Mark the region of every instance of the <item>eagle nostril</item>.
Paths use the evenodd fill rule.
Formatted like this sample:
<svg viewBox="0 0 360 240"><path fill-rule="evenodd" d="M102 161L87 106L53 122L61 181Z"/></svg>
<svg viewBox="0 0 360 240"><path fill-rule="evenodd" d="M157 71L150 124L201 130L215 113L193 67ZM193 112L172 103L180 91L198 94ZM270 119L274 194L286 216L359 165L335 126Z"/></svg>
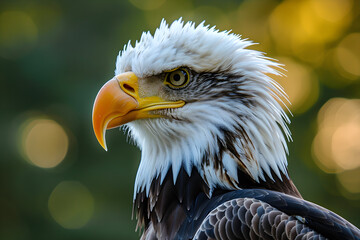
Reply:
<svg viewBox="0 0 360 240"><path fill-rule="evenodd" d="M135 93L135 89L129 85L125 83L122 85L122 86L125 91L130 94L134 94Z"/></svg>

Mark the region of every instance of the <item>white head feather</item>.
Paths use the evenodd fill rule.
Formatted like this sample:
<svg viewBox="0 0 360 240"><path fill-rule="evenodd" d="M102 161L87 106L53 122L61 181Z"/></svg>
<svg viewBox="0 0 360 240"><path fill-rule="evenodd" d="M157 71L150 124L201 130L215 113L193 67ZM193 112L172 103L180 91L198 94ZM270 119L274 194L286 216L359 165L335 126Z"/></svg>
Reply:
<svg viewBox="0 0 360 240"><path fill-rule="evenodd" d="M142 151L142 156L135 182L135 193L145 190L148 194L152 180L157 177L163 179L171 167L175 182L182 165L190 176L192 167L196 167L211 189L219 186L230 189L236 187L238 161L228 153L224 153L222 157L223 168L216 171L211 160L208 166L201 166L205 154L210 157L215 156L219 149L218 140L225 141L224 134L219 130L225 128L230 131L235 131L239 127L245 130L246 134L251 140L251 145L239 136L235 140L234 144L239 155L245 158L240 160L254 180L265 179L264 174L272 179L271 169L281 180L281 172L287 177L287 146L285 136L290 139L290 133L286 124L289 120L277 101L284 96L282 89L267 74L279 74L276 69L279 64L263 56L261 52L245 49L254 43L229 32L220 32L201 23L196 28L193 22L185 23L180 19L169 25L163 20L153 36L148 32L142 34L140 41L133 48L129 42L118 55L115 74L131 71L141 78L149 77L177 67L185 66L199 73L225 73L242 77L238 79L242 93L255 96L253 105L249 106L233 103L227 99L192 102L178 109L171 109L170 114L176 119L181 119L186 121L169 120L164 118L139 120L127 124L131 134ZM232 184L223 181L222 176L225 172L231 179ZM244 157L249 155L247 151L251 151L252 161Z"/></svg>

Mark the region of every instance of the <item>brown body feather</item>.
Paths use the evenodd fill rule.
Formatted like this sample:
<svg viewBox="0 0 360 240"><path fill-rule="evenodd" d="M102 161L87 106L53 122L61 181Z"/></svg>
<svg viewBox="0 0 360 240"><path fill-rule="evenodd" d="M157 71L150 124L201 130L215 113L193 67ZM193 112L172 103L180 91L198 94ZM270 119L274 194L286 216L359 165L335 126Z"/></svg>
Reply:
<svg viewBox="0 0 360 240"><path fill-rule="evenodd" d="M210 198L210 190L206 183L202 178L197 170L193 167L190 177L186 172L182 167L174 184L171 168L161 184L159 178L153 179L150 189L149 196L147 196L145 191L136 194L134 202L134 212L136 215L138 228L144 227L144 231L142 239L151 239L156 236L156 239L173 239L186 217L188 213L194 205L196 199L200 194L204 194ZM238 180L240 188L265 188L285 193L297 197L301 197L293 182L284 175L282 175L283 182L275 176L274 181L270 179L266 179L266 181L256 182L245 173L239 170ZM229 191L216 188L212 193L212 197L222 194Z"/></svg>

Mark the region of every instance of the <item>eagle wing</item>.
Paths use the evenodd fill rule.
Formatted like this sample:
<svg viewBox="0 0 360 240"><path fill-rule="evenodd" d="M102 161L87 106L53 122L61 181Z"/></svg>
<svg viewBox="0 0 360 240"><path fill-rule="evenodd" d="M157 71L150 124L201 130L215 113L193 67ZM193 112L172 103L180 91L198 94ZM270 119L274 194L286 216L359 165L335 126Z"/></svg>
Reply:
<svg viewBox="0 0 360 240"><path fill-rule="evenodd" d="M312 238L321 240L326 238L306 225L294 216L290 216L266 203L253 198L240 198L228 201L222 204L211 212L206 218L193 239L247 239L251 240L262 239L308 239Z"/></svg>
<svg viewBox="0 0 360 240"><path fill-rule="evenodd" d="M332 212L315 204L305 200L274 191L259 189L245 189L223 194L212 201L206 202L197 206L199 211L208 212L205 218L201 219L201 216L195 212L192 216L187 230L190 230L198 222L202 221L195 234L194 239L262 239L335 239L360 240L360 231L349 222ZM212 208L215 204L218 207Z"/></svg>

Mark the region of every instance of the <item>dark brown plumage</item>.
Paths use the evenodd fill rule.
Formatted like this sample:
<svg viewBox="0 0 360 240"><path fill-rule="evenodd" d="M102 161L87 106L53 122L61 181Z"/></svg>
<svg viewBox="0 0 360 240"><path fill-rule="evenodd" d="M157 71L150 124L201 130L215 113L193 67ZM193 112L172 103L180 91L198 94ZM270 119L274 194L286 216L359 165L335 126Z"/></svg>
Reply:
<svg viewBox="0 0 360 240"><path fill-rule="evenodd" d="M138 193L135 198L134 211L138 220L138 227L144 226L145 228L142 239L221 239L242 239L246 240L267 239L290 239L348 239L356 240L360 239L360 231L341 217L330 211L300 198L296 194L292 196L278 192L261 189L247 189L235 191L228 191L217 188L209 199L209 188L194 169L190 176L182 169L174 186L171 171L167 175L162 185L159 184L159 178L153 181L148 198L144 192ZM289 188L293 192L294 185L290 183ZM261 187L260 183L257 187Z"/></svg>
<svg viewBox="0 0 360 240"><path fill-rule="evenodd" d="M145 191L136 194L133 211L138 221L137 228L143 226L149 233L151 228L162 236L170 236L169 239L172 239L176 234L186 218L190 210L193 210L196 199L200 196L210 197L209 188L196 169L194 167L190 177L186 172L182 167L174 186L172 171L169 171L161 185L159 178L154 179L151 185L150 190L149 197L147 197ZM276 178L274 182L268 178L266 182L262 181L258 183L251 179L248 175L239 173L239 181L242 187L253 188L264 188L264 186L269 189L286 193L297 197L301 197L291 180L283 175L283 182ZM218 196L230 191L219 189L213 191L212 196Z"/></svg>
<svg viewBox="0 0 360 240"><path fill-rule="evenodd" d="M270 239L294 240L297 239L314 239L325 240L326 238L306 225L294 216L290 216L266 203L252 198L238 198L226 202L215 209L207 216L194 238L199 240L210 239L245 239L249 240Z"/></svg>

